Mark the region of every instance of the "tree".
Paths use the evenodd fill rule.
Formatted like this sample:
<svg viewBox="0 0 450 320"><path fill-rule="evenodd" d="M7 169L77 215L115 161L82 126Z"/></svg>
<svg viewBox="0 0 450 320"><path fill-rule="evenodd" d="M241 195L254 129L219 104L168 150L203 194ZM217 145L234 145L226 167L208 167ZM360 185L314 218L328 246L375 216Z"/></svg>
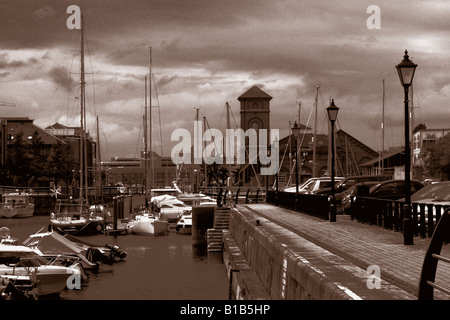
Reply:
<svg viewBox="0 0 450 320"><path fill-rule="evenodd" d="M15 136L11 137L11 141L8 145L7 152L7 160L6 164L7 176L7 183L11 185L18 186L27 186L27 183L31 175L29 168L30 158L27 152L27 147L26 143L22 139L24 132L18 132Z"/></svg>
<svg viewBox="0 0 450 320"><path fill-rule="evenodd" d="M436 140L434 144L430 146L421 152L421 156L423 160L424 164L425 174L426 174L432 177L439 177L443 180L448 180L450 176L450 134L448 134Z"/></svg>
<svg viewBox="0 0 450 320"><path fill-rule="evenodd" d="M31 144L28 146L29 150L29 166L28 171L31 176L31 180L37 182L42 186L48 186L50 179L50 173L47 159L49 150L42 140L42 139L37 131L34 131L31 140Z"/></svg>
<svg viewBox="0 0 450 320"><path fill-rule="evenodd" d="M228 176L228 170L225 165L220 165L214 162L213 164L207 165L208 177L208 185L217 185L221 186L225 185L225 182Z"/></svg>
<svg viewBox="0 0 450 320"><path fill-rule="evenodd" d="M418 124L413 130L413 134L421 130L423 130L427 129L426 125L422 123Z"/></svg>
<svg viewBox="0 0 450 320"><path fill-rule="evenodd" d="M60 181L64 181L65 184L70 185L71 181L73 178L73 170L76 170L77 163L74 161L69 161L69 157L70 145L59 142L57 144L53 145L52 150L53 148L52 156L50 160L50 164L49 166L52 171L52 175L56 181L54 182Z"/></svg>

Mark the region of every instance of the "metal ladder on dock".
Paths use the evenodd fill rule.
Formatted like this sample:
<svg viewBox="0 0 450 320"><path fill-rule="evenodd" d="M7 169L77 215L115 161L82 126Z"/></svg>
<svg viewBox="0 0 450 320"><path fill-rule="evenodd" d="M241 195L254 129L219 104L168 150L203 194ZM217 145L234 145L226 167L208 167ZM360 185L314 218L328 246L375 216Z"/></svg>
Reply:
<svg viewBox="0 0 450 320"><path fill-rule="evenodd" d="M430 242L429 246L424 259L419 286L419 292L418 296L419 300L433 300L434 296L434 289L436 289L450 295L450 288L436 283L435 282L436 271L438 266L438 262L445 263L450 263L450 257L443 256L440 251L445 243L450 243L450 208L447 208L439 220Z"/></svg>
<svg viewBox="0 0 450 320"><path fill-rule="evenodd" d="M214 224L212 229L207 229L207 250L211 252L219 252L223 250L222 230L228 230L229 228L230 207L216 207L214 213Z"/></svg>

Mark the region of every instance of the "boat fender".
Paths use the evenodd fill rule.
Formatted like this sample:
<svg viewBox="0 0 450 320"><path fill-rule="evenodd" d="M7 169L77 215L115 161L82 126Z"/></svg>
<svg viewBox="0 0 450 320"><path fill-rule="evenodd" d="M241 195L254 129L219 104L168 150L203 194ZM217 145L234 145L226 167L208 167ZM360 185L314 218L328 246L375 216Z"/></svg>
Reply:
<svg viewBox="0 0 450 320"><path fill-rule="evenodd" d="M106 244L105 246L111 250L112 255L121 259L121 260L125 258L127 256L127 252L124 251L119 248L118 246L114 245Z"/></svg>
<svg viewBox="0 0 450 320"><path fill-rule="evenodd" d="M103 228L103 225L102 224L98 224L96 227L96 230L99 232L101 232Z"/></svg>

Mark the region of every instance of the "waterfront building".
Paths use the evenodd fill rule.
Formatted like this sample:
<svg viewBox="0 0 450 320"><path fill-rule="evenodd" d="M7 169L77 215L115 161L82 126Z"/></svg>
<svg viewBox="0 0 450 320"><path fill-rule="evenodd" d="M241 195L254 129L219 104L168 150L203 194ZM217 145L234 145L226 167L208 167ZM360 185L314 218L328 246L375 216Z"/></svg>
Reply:
<svg viewBox="0 0 450 320"><path fill-rule="evenodd" d="M424 176L424 164L421 156L422 156L423 151L435 144L437 140L445 136L450 133L450 129L421 129L414 133L412 137L412 159L411 163L413 171L414 176L418 179L422 180L425 178L431 178ZM449 177L443 177L448 179Z"/></svg>
<svg viewBox="0 0 450 320"><path fill-rule="evenodd" d="M108 186L113 186L120 183L129 188L133 188L137 191L142 191L145 184L145 163L143 151L140 158L113 157L108 161L102 161L101 164L102 171L104 172L105 179L104 184ZM155 188L161 188L172 185L172 182L176 180L176 176L179 169L187 175L187 169L175 165L170 157L162 157L155 152L152 152L149 161L152 161L152 174L148 176L153 177L152 186Z"/></svg>
<svg viewBox="0 0 450 320"><path fill-rule="evenodd" d="M70 169L72 172L72 176L70 182L66 180L58 181L57 183L62 186L66 185L79 186L80 151L81 131L80 127L70 127L56 122L56 123L45 128L44 131L58 138L68 146L66 157L66 162L70 164ZM84 132L84 135L86 146L84 153L86 157L87 175L87 181L88 187L94 186L96 172L101 169L96 167L96 151L97 145L94 139L90 136L89 132Z"/></svg>
<svg viewBox="0 0 450 320"><path fill-rule="evenodd" d="M34 187L43 186L48 187L50 182L54 180L59 163L55 157L58 151L58 146L62 146L67 145L65 141L34 124L34 120L24 117L0 117L1 128L0 132L1 172L1 185L10 185L18 187Z"/></svg>

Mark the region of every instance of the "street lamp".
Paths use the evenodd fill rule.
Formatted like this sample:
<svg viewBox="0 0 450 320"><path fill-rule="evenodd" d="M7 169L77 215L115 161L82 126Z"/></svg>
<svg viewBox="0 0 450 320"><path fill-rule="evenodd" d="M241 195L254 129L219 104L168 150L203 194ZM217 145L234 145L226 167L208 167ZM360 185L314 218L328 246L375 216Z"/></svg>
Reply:
<svg viewBox="0 0 450 320"><path fill-rule="evenodd" d="M334 143L335 145L334 132L334 124L336 120L339 109L334 103L334 99L332 99L331 104L327 109L327 113L331 124L331 157L332 155L331 162L331 194L330 209L329 218L330 222L336 222L336 217L335 194L335 150Z"/></svg>
<svg viewBox="0 0 450 320"><path fill-rule="evenodd" d="M295 164L296 184L296 188L295 205L295 209L297 209L297 199L299 188L298 169L298 159L297 154L298 144L297 146L298 139L300 132L300 127L298 126L296 120L292 129L292 134L296 141L294 150L295 156Z"/></svg>
<svg viewBox="0 0 450 320"><path fill-rule="evenodd" d="M405 54L401 63L396 66L401 83L404 88L404 104L405 124L404 126L405 134L405 197L404 212L403 227L404 245L413 245L413 238L411 214L411 191L410 170L411 153L410 148L409 125L409 111L408 102L409 88L412 83L417 64L414 64L409 58L407 50L405 50Z"/></svg>

